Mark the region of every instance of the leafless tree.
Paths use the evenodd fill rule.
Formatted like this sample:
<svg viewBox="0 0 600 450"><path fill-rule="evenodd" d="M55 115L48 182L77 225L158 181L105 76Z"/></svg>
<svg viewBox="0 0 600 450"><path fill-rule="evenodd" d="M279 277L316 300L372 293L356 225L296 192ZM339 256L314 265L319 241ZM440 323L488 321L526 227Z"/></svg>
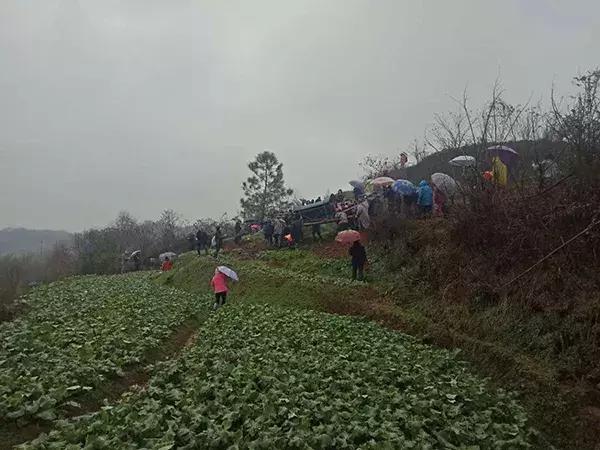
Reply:
<svg viewBox="0 0 600 450"><path fill-rule="evenodd" d="M592 162L597 162L600 155L600 68L587 72L583 75L574 78L574 84L578 90L577 94L569 97L567 101L557 99L555 89L552 90L552 112L548 123L554 137L567 145L574 157L573 162L577 169L582 170Z"/></svg>
<svg viewBox="0 0 600 450"><path fill-rule="evenodd" d="M372 179L381 176L387 175L390 171L394 171L399 169L401 167L399 154L397 157L393 157L382 155L368 155L358 164L365 173L365 179Z"/></svg>

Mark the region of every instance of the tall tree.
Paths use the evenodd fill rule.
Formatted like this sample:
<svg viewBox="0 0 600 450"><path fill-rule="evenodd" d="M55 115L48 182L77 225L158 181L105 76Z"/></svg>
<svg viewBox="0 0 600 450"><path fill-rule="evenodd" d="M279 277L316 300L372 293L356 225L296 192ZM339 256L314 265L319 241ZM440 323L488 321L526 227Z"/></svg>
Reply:
<svg viewBox="0 0 600 450"><path fill-rule="evenodd" d="M274 153L268 151L264 151L256 156L255 160L249 163L248 166L252 174L242 185L244 196L241 200L242 213L245 218L251 218L262 220L288 204L289 197L293 194L293 190L285 187L283 172L282 168L283 164L279 162Z"/></svg>

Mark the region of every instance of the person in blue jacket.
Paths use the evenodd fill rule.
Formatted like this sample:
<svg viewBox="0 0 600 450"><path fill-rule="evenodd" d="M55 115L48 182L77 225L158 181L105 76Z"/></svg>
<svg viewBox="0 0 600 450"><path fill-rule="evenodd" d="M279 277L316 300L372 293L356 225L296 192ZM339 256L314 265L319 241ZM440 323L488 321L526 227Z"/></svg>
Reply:
<svg viewBox="0 0 600 450"><path fill-rule="evenodd" d="M422 215L427 215L431 213L433 204L433 192L426 180L422 180L419 184L417 191L418 198L417 199L417 204L419 208Z"/></svg>

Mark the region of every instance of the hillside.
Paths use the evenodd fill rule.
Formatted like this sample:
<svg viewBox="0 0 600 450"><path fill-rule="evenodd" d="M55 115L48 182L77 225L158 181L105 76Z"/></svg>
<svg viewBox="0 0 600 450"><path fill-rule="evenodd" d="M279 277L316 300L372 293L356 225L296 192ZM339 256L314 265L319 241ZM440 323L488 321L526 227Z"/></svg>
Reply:
<svg viewBox="0 0 600 450"><path fill-rule="evenodd" d="M529 312L519 304L480 305L477 297L462 300L451 298L446 285L437 286L430 259L437 246L416 236L421 228L415 223L412 229L405 229L418 248L409 249L409 254L401 254L387 245L372 241L367 244L369 255L368 285L351 282L345 248L336 243L308 245L301 250L262 251L249 242L221 257L220 262L236 269L243 281L235 286L234 297L246 302L275 304L310 309L347 316L357 316L409 334L425 342L460 352L461 358L468 360L479 373L493 380L493 385L518 392L520 403L526 408L532 426L542 433L540 448L551 448L550 442L558 448L594 448L598 431L597 424L590 414L596 410L593 393L573 379L572 347L557 353L554 342L558 335L567 337L569 329L574 333L583 332L583 326L574 326L570 318L557 322L556 313L538 314ZM198 258L188 254L179 260L174 271L158 278L165 284L199 294L205 291L216 262L208 258ZM447 236L442 223L433 224L433 236ZM578 348L584 349L584 343L575 342Z"/></svg>
<svg viewBox="0 0 600 450"><path fill-rule="evenodd" d="M498 389L479 376L454 353L427 345L409 336L360 319L328 314L322 293L311 275L272 266L285 262L291 253L282 251L280 260L254 261L225 256L219 261L237 268L243 280L235 286L226 305L215 312L209 309L212 302L207 284L216 264L213 258L184 254L173 271L157 276L145 272L120 276L90 276L74 278L37 289L26 299L30 309L20 320L0 328L0 356L5 362L0 369L0 379L10 380L0 403L0 448L26 441L22 449L73 448L318 448L530 448L537 438L530 429L527 414L512 393ZM334 260L319 282L330 284L326 298L330 301L350 298L367 289L335 275L340 265Z"/></svg>
<svg viewBox="0 0 600 450"><path fill-rule="evenodd" d="M36 230L21 228L5 228L0 231L0 255L5 254L39 253L41 250L46 251L50 249L58 242L69 242L72 238L72 234L68 232L59 230Z"/></svg>
<svg viewBox="0 0 600 450"><path fill-rule="evenodd" d="M454 167L449 164L450 160L458 156L466 155L475 157L479 162L481 171L489 169L489 162L487 156L477 148L473 147L462 147L464 148L453 150L445 150L428 155L417 164L407 167L407 178L413 182L417 182L422 179L429 179L430 175L437 172L447 173L452 176L459 178L462 171L461 168ZM526 173L531 170L531 164L542 159L548 154L553 154L558 160L562 151L562 144L546 140L540 140L538 141L522 141L506 144L518 152L520 157L516 172L522 173Z"/></svg>

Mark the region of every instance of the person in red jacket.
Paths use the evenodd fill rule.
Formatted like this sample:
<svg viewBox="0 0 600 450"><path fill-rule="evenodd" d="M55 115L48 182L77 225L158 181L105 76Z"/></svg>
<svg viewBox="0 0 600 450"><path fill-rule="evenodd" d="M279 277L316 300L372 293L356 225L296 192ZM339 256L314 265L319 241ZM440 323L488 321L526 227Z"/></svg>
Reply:
<svg viewBox="0 0 600 450"><path fill-rule="evenodd" d="M161 270L164 272L169 271L173 268L173 262L168 258L170 257L165 257L165 259L161 266Z"/></svg>
<svg viewBox="0 0 600 450"><path fill-rule="evenodd" d="M227 276L215 269L215 273L210 283L213 290L215 294L215 301L213 309L217 309L225 304L228 291L227 280Z"/></svg>

